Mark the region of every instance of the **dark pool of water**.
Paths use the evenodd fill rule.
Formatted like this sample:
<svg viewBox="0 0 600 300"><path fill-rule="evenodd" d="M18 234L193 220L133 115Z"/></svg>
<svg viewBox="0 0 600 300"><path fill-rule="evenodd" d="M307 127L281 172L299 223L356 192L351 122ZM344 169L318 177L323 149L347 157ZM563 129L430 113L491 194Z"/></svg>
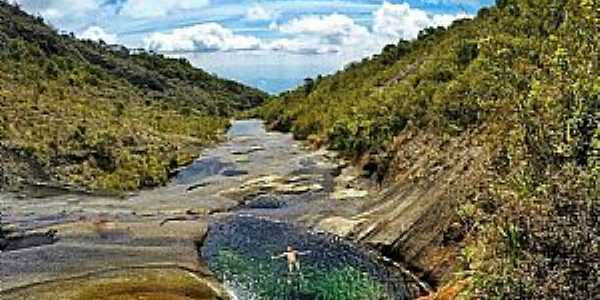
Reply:
<svg viewBox="0 0 600 300"><path fill-rule="evenodd" d="M286 247L290 246L301 251L311 251L308 255L301 257L302 268L310 268L324 271L337 270L349 266L368 274L375 280L384 285L389 295L394 299L408 299L409 297L404 285L405 281L400 274L382 262L372 253L349 242L327 234L314 233L287 223L271 221L250 216L234 216L215 223L210 228L209 233L200 250L202 256L212 268L216 266L220 251L225 250L232 251L252 260L264 260L285 251ZM271 271L280 274L284 278L287 272L285 260L282 260L278 268Z"/></svg>

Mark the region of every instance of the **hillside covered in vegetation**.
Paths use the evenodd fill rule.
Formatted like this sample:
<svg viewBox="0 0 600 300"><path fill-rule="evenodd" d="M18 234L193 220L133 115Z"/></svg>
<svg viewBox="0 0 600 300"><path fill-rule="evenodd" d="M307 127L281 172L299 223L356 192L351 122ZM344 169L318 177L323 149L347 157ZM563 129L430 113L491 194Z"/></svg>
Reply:
<svg viewBox="0 0 600 300"><path fill-rule="evenodd" d="M266 95L261 91L219 78L193 67L185 59L169 59L160 55L141 52L134 54L124 47L97 42L78 40L71 34L59 34L42 20L28 15L15 6L0 1L0 187L13 187L33 182L69 183L93 189L124 190L165 183L169 172L198 154L199 148L216 139L218 133L225 128L232 113L259 105Z"/></svg>
<svg viewBox="0 0 600 300"><path fill-rule="evenodd" d="M418 266L440 290L439 296L453 297L505 299L590 299L598 296L600 272L600 66L600 8L595 0L497 0L495 7L482 9L474 19L457 20L448 28L427 28L413 41L404 41L385 47L381 54L350 65L333 75L306 80L305 85L266 103L258 113L278 129L292 132L296 136L340 151L363 167L366 175L388 186L405 183L407 193L421 188L427 177L435 179L435 174L448 174L426 184L439 189L432 200L436 209L449 208L427 224L440 231L421 231L421 235L437 234L427 245L416 249L413 257L408 257L406 245L413 241L406 235L381 248L389 255ZM457 180L442 185L449 177ZM421 196L424 203L431 199Z"/></svg>

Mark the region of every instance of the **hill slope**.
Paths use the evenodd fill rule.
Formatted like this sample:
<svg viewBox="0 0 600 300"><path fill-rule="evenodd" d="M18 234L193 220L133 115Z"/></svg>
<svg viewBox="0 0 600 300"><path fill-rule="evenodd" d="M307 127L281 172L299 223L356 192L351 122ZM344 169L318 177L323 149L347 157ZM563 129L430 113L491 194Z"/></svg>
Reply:
<svg viewBox="0 0 600 300"><path fill-rule="evenodd" d="M143 53L132 55L123 47L79 40L70 35L59 35L39 18L31 17L18 8L2 2L0 10L0 186L17 186L24 182L47 181L69 183L92 188L119 190L164 183L170 170L188 161L198 153L199 147L214 140L219 132L227 126L227 119L233 112L259 105L266 95L262 92L231 81L221 79L193 67L185 60L169 59L158 55Z"/></svg>
<svg viewBox="0 0 600 300"><path fill-rule="evenodd" d="M454 297L459 290L469 298L528 299L551 298L590 299L599 288L600 141L599 7L589 0L501 0L495 7L481 10L473 20L459 20L448 28L430 28L423 31L417 40L387 46L380 55L350 65L338 73L310 81L302 88L284 94L261 107L259 114L272 122L275 128L292 131L295 135L343 152L363 167L366 175L382 183L382 193L366 205L365 213L356 217L363 225L356 227L351 236L377 247L388 255L404 261L442 288L439 294Z"/></svg>

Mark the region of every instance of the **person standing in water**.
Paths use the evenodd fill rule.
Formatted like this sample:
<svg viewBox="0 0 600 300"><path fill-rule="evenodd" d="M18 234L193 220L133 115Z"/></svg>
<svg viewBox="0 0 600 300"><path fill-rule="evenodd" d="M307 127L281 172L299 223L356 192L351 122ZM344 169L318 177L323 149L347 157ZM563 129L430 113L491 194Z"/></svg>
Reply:
<svg viewBox="0 0 600 300"><path fill-rule="evenodd" d="M286 251L277 256L273 256L272 259L285 258L287 259L288 267L289 274L293 274L294 270L295 270L300 273L300 265L299 256L301 256L306 255L311 253L311 251L306 251L302 252L295 250L292 246L288 246Z"/></svg>

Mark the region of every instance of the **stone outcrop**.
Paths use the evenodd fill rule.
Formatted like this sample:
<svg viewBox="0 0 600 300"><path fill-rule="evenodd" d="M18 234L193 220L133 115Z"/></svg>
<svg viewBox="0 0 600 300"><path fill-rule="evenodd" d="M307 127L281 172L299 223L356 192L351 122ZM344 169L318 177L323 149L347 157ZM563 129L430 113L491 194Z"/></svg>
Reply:
<svg viewBox="0 0 600 300"><path fill-rule="evenodd" d="M160 225L159 220L139 220L131 222L121 222L108 219L94 219L56 226L52 228L60 233L58 241L52 245L0 253L1 274L0 291L0 299L74 299L204 299L209 300L228 299L227 294L199 260L196 245L203 237L207 229L206 221L189 221L171 222Z"/></svg>
<svg viewBox="0 0 600 300"><path fill-rule="evenodd" d="M486 179L486 170L489 165L493 150L484 148L482 140L485 136L485 128L443 141L427 135L408 132L396 138L395 143L396 150L389 175L380 188L370 191L367 197L361 197L364 204L359 214L330 217L326 217L318 223L317 228L370 245L379 250L388 257L405 262L413 268L427 272L447 272L448 270L436 270L438 262L432 262L429 253L443 242L446 231L456 219L456 207L458 200L471 196L466 191L476 189ZM350 184L345 189L334 192L333 198L361 191Z"/></svg>

